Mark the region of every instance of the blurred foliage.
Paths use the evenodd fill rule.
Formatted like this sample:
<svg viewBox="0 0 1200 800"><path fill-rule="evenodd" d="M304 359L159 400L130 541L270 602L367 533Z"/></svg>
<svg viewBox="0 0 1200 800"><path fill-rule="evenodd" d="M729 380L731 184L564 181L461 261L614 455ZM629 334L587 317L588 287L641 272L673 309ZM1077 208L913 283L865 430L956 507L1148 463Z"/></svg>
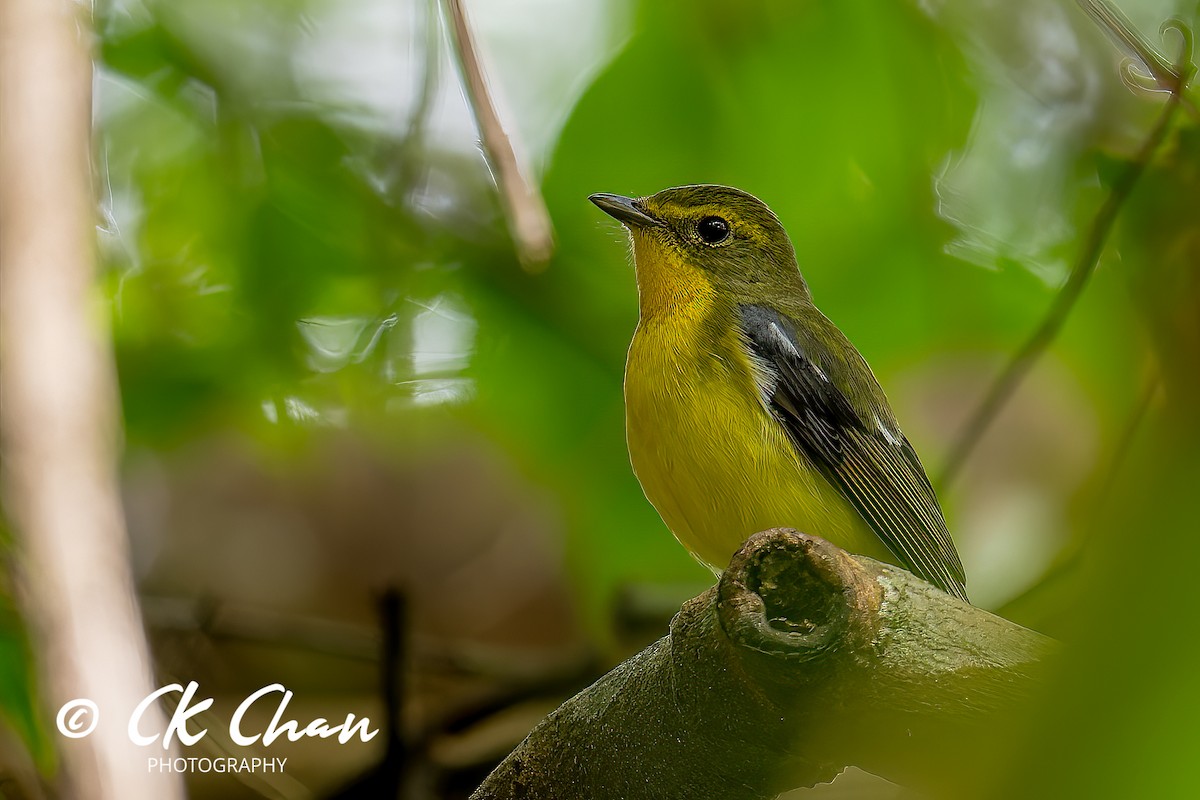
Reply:
<svg viewBox="0 0 1200 800"><path fill-rule="evenodd" d="M1118 54L1073 3L1036 0L1009 3L654 0L629 9L576 0L573 8L610 19L589 47L522 55L559 35L531 1L517 7L529 30L480 29L504 69L490 76L521 119L562 119L566 109L538 104L544 74L580 92L560 132L539 129L536 141L552 143L542 186L558 235L558 253L546 273L529 276L516 263L447 50L423 3L349 9L330 0L112 1L98 7L97 147L103 252L130 452L170 454L232 434L285 472L337 431L351 431L395 461L416 460L472 437L494 447L522 481L545 491L560 515L572 600L590 640L611 646L614 597L629 583L700 585L710 577L675 543L639 490L625 454L621 384L624 352L636 321L636 293L623 232L585 201L595 190L640 195L685 182L729 183L757 194L782 217L819 306L849 335L875 369L931 474L997 367L1044 313L1104 192L1104 166L1133 152L1159 104L1129 92L1117 78ZM1161 169L1135 199L1123 240L1109 252L1061 337L982 444L961 483L943 497L978 602L995 606L1034 586L1061 555L1082 550L1146 372L1148 342L1128 290L1174 280L1146 270L1181 230L1194 251L1193 205L1162 198L1196 197L1193 130L1175 152L1192 173ZM1067 607L1089 585L1068 567L1067 588L1027 597L1014 618L1054 633L1074 629ZM400 61L331 40L376 27L392 33ZM1146 31L1185 5L1147 0L1121 4ZM439 537L426 521L396 516L392 537ZM9 696L4 706L26 738L34 735L30 709ZM470 506L474 484L450 480L439 495ZM1153 528L1168 537L1172 518L1165 510ZM366 65L350 80L345 61Z"/></svg>
<svg viewBox="0 0 1200 800"><path fill-rule="evenodd" d="M1068 634L1074 646L1024 754L1031 778L1044 787L1045 797L1193 797L1200 782L1186 765L1196 749L1195 721L1200 702L1193 668L1198 648L1189 632L1195 608L1193 567L1200 555L1192 499L1200 482L1200 432L1195 411L1200 405L1200 381L1195 368L1200 361L1200 226L1188 209L1200 195L1200 129L1188 124L1169 140L1160 159L1149 171L1117 235L1126 262L1122 266L1145 332L1155 343L1156 367L1165 400L1160 411L1147 419L1147 433L1136 442L1112 494L1097 507L1081 560L1087 601L1070 611ZM1014 783L1007 780L994 796L1004 796ZM1104 731L1097 735L1075 735L1090 729Z"/></svg>
<svg viewBox="0 0 1200 800"><path fill-rule="evenodd" d="M34 765L44 773L48 773L55 765L54 748L37 705L36 687L38 682L33 674L30 647L17 611L6 598L0 609L0 718L29 750Z"/></svg>

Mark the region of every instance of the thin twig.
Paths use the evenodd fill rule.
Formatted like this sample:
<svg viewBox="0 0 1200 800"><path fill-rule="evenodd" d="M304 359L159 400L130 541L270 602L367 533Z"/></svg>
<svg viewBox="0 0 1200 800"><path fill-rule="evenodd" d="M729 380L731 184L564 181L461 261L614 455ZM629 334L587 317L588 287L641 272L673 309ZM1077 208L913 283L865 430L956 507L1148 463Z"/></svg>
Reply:
<svg viewBox="0 0 1200 800"><path fill-rule="evenodd" d="M1180 102L1180 94L1171 93L1154 127L1141 146L1133 161L1129 162L1117 177L1105 201L1094 218L1078 258L1069 276L1040 325L1013 356L968 421L953 448L940 477L939 485L944 491L960 473L965 462L993 421L1035 363L1054 340L1074 307L1095 268L1119 212L1165 137Z"/></svg>
<svg viewBox="0 0 1200 800"><path fill-rule="evenodd" d="M1170 19L1161 27L1164 33L1169 29L1176 30L1184 40L1174 64L1159 53L1136 29L1124 14L1108 0L1077 0L1080 7L1120 46L1134 55L1123 67L1122 76L1132 87L1137 76L1130 67L1138 61L1149 74L1153 90L1169 92L1169 97L1155 125L1133 159L1117 177L1104 203L1093 220L1079 257L1041 324L1013 356L964 427L943 469L939 482L943 490L951 484L986 431L1037 360L1054 340L1073 308L1095 268L1117 215L1164 139L1176 112L1181 105L1193 108L1184 93L1196 70L1192 60L1193 36L1190 28L1178 19Z"/></svg>
<svg viewBox="0 0 1200 800"><path fill-rule="evenodd" d="M147 625L153 630L163 632L198 632L216 641L239 642L299 650L355 662L374 663L378 660L379 638L375 629L350 624L281 613L247 606L236 606L210 599L202 601L186 598L142 597Z"/></svg>
<svg viewBox="0 0 1200 800"><path fill-rule="evenodd" d="M1160 36L1171 30L1177 31L1181 39L1180 51L1174 62L1160 53L1156 47L1140 33L1124 13L1109 0L1077 0L1078 6L1093 19L1118 47L1132 55L1121 64L1121 76L1129 87L1154 92L1166 92L1179 96L1181 105L1195 120L1200 121L1200 109L1185 93L1196 72L1196 67L1192 59L1195 35L1186 23L1175 17L1166 20L1160 28ZM1139 73L1135 68L1139 63L1147 74Z"/></svg>
<svg viewBox="0 0 1200 800"><path fill-rule="evenodd" d="M527 271L539 271L545 267L553 253L554 242L552 225L542 196L521 171L510 137L505 131L488 90L472 34L461 0L443 0L452 24L454 48L471 108L478 127L484 152L498 187L518 256Z"/></svg>
<svg viewBox="0 0 1200 800"><path fill-rule="evenodd" d="M1103 502L1112 496L1116 481L1129 454L1150 408L1162 385L1161 375L1155 365L1151 365L1148 369L1138 396L1114 448L1097 497Z"/></svg>
<svg viewBox="0 0 1200 800"><path fill-rule="evenodd" d="M1114 4L1108 0L1077 0L1078 4L1117 45L1131 54L1133 58L1146 69L1157 90L1180 95L1196 70L1190 60L1190 31L1176 20L1168 20L1163 26L1163 31L1169 28L1177 29L1184 38L1184 57L1174 64L1159 52L1136 28L1126 15Z"/></svg>
<svg viewBox="0 0 1200 800"><path fill-rule="evenodd" d="M1108 461L1104 476L1099 482L1099 490L1089 493L1096 501L1097 513L1103 512L1103 504L1111 502L1118 477L1149 411L1162 386L1161 376L1154 364L1147 369L1137 398L1124 423ZM1036 581L992 611L1002 617L1013 619L1023 616L1021 608L1037 602L1037 598L1073 571L1079 564L1087 548L1087 538L1081 537L1072 541Z"/></svg>
<svg viewBox="0 0 1200 800"><path fill-rule="evenodd" d="M389 586L380 599L380 619L383 630L380 672L384 711L383 732L386 737L384 758L379 766L380 788L387 792L388 797L400 797L410 752L404 733L404 721L406 700L405 683L407 660L407 597L397 588Z"/></svg>
<svg viewBox="0 0 1200 800"><path fill-rule="evenodd" d="M424 144L428 120L439 83L439 74L441 30L437 0L427 0L421 4L424 16L424 35L421 78L415 105L409 120L407 131L399 144L397 157L399 174L399 196L405 199L428 171L426 160L420 157Z"/></svg>
<svg viewBox="0 0 1200 800"><path fill-rule="evenodd" d="M199 634L216 642L235 642L303 651L366 664L378 664L381 650L380 635L376 627L283 613L246 605L233 604L211 598L201 599L183 597L143 596L141 600L147 625L153 632L172 634ZM564 654L559 647L536 653L527 649L458 643L451 645L436 637L423 637L408 631L406 645L411 651L411 658L421 663L423 669L466 677L521 684L543 680L543 676L579 670L581 664L592 663L597 656L589 651L572 651Z"/></svg>

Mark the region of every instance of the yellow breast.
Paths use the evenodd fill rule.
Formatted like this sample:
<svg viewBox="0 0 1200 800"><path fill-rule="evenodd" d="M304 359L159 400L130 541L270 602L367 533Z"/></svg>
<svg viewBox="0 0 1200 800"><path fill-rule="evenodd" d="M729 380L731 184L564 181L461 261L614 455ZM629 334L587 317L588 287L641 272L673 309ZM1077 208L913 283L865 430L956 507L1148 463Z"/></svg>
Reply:
<svg viewBox="0 0 1200 800"><path fill-rule="evenodd" d="M759 399L748 358L735 328L707 324L715 298L696 283L697 291L664 307L647 309L643 290L643 313L628 354L625 378L627 439L632 465L645 493L674 535L699 561L719 572L749 534L772 527L787 526L818 535L854 552L886 558L886 550L844 498L798 453L783 430Z"/></svg>

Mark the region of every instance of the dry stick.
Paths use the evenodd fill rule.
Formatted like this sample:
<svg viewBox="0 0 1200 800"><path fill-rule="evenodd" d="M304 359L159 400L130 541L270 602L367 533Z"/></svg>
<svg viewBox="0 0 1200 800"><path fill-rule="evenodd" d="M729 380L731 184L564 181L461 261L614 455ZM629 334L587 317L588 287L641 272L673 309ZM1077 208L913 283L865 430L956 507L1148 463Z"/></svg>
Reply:
<svg viewBox="0 0 1200 800"><path fill-rule="evenodd" d="M389 797L401 796L405 778L405 768L409 763L410 750L404 729L405 706L407 698L405 680L406 676L409 621L406 596L394 586L388 586L379 601L381 622L383 630L380 666L384 713L383 732L386 737L384 759L378 767L378 789Z"/></svg>
<svg viewBox="0 0 1200 800"><path fill-rule="evenodd" d="M453 32L452 39L469 101L480 135L485 154L498 187L518 256L527 271L536 272L544 268L553 253L554 242L552 225L543 199L539 191L531 185L521 171L510 137L506 134L488 90L471 31L460 0L445 0L445 6L452 23Z"/></svg>
<svg viewBox="0 0 1200 800"><path fill-rule="evenodd" d="M900 569L848 553L820 539L782 528L751 536L713 588L684 604L665 638L632 657L548 716L486 779L471 800L651 800L766 800L787 789L828 781L849 764L939 796L961 798L982 787L1006 755L1004 742L1032 707L1057 648L1051 640L956 599Z"/></svg>
<svg viewBox="0 0 1200 800"><path fill-rule="evenodd" d="M1082 249L1066 283L1056 296L1053 304L1040 325L1013 356L964 427L952 450L940 477L939 485L942 490L948 488L983 435L1034 364L1054 340L1081 294L1097 263L1119 211L1145 170L1164 138L1180 102L1180 93L1171 93L1151 132L1140 147L1133 161L1127 164L1114 182L1111 190L1092 222Z"/></svg>
<svg viewBox="0 0 1200 800"><path fill-rule="evenodd" d="M5 506L14 530L16 580L40 670L40 687L49 712L76 698L88 698L100 708L97 728L86 738L57 737L61 758L61 795L82 800L170 800L184 795L178 775L147 770L147 752L131 744L125 727L132 711L152 690L148 653L133 586L116 470L119 435L117 387L105 313L94 286L94 200L90 183L90 148L92 67L89 50L90 22L81 4L67 0L7 0L0 11L0 105L0 171L4 176L0 206L0 433L3 450L2 486ZM156 706L143 718L143 731L163 730L165 723Z"/></svg>

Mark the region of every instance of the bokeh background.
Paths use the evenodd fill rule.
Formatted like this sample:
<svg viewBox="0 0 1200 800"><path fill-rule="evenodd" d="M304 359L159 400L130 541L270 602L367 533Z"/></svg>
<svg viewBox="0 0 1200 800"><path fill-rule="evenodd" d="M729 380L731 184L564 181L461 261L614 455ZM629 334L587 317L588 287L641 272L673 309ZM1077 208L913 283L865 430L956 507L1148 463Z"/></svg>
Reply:
<svg viewBox="0 0 1200 800"><path fill-rule="evenodd" d="M440 8L434 0L105 0L96 4L95 153L102 280L110 304L125 423L124 488L133 559L160 677L199 681L225 715L250 691L277 681L294 690L297 716L384 715L383 682L400 681L401 746L274 745L269 754L290 756L285 777L191 776L192 797L333 797L387 758L404 766L405 798L463 797L547 710L658 635L677 606L713 580L672 538L640 491L625 454L621 384L625 350L636 322L636 291L623 230L585 200L594 191L641 195L686 182L730 183L760 196L784 221L818 305L846 332L874 369L935 480L965 422L1005 363L1049 310L1119 169L1150 131L1164 97L1131 90L1118 76L1124 52L1070 1L467 0L490 87L529 176L542 189L558 248L542 270L517 259ZM1142 290L1166 251L1185 269L1196 252L1195 120L1184 115L1059 334L941 496L977 603L1052 635L1083 640L1109 572L1082 570L1101 519L1146 519L1113 498L1139 468L1139 448L1165 400ZM36 704L20 620L6 610L2 710L13 797L23 769L52 769L56 740ZM1175 695L1114 706L1106 740L1117 751L1125 730L1170 741L1185 755L1197 737L1169 719L1189 706ZM1178 603L1160 625L1123 624L1127 662L1113 682L1150 683L1160 662L1137 643L1187 624ZM1130 503L1152 499L1164 516L1135 534L1170 562L1189 525L1147 482ZM1195 2L1124 0L1119 4L1153 43L1170 15L1196 22ZM1051 745L1064 771L1104 752L1100 738L1067 725ZM1082 797L1121 796L1119 780L1062 780ZM890 796L886 783L851 774L840 796ZM1150 767L1166 751L1147 747L1144 762L1168 796L1188 778ZM400 613L385 620L383 597L399 597ZM399 642L399 658L381 662L384 641ZM1163 660L1195 663L1194 645ZM1114 675L1093 660L1097 682Z"/></svg>

